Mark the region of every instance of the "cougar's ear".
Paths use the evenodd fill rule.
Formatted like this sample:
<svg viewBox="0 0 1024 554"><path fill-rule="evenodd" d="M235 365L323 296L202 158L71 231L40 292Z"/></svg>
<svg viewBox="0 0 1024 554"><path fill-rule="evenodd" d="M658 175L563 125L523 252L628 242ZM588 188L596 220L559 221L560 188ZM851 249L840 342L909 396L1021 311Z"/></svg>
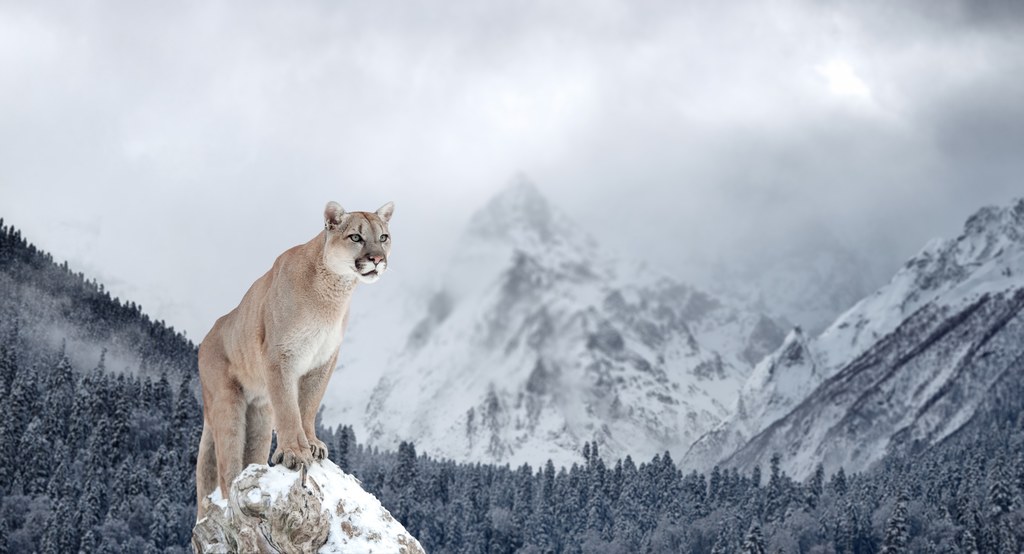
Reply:
<svg viewBox="0 0 1024 554"><path fill-rule="evenodd" d="M376 211L376 214L386 223L388 223L392 216L394 209L394 202L388 202Z"/></svg>
<svg viewBox="0 0 1024 554"><path fill-rule="evenodd" d="M324 212L325 228L329 230L333 230L337 229L345 212L341 205L333 201L329 201L326 206Z"/></svg>

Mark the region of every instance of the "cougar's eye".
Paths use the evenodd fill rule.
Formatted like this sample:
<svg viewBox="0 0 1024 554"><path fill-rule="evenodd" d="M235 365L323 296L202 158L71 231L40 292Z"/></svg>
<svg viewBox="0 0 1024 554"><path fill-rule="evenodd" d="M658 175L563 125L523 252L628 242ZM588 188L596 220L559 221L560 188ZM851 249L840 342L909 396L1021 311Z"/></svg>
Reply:
<svg viewBox="0 0 1024 554"><path fill-rule="evenodd" d="M383 242L387 242L389 239L389 235L385 234L381 234L379 238L379 241L383 243Z"/></svg>
<svg viewBox="0 0 1024 554"><path fill-rule="evenodd" d="M363 241L363 238L358 234L353 234L348 236L348 238L354 242L358 243Z"/></svg>

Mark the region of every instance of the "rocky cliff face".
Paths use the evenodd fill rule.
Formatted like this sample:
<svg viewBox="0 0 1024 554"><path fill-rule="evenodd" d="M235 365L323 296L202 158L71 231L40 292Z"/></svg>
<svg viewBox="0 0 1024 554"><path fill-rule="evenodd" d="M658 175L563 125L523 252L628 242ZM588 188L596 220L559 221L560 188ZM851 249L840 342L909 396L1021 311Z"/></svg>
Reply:
<svg viewBox="0 0 1024 554"><path fill-rule="evenodd" d="M278 466L249 465L235 481L227 499L221 497L219 489L211 496L201 500L207 507L206 516L197 523L193 531L193 549L200 553L250 552L321 553L356 553L387 552L403 554L424 554L419 542L409 534L371 494L364 492L355 478L343 472L330 461L313 464L305 476Z"/></svg>
<svg viewBox="0 0 1024 554"><path fill-rule="evenodd" d="M683 460L684 466L707 470L743 445L770 423L785 415L801 401L822 381L821 370L815 354L808 345L809 339L801 328L794 328L787 336L778 350L763 359L755 368L740 390L732 413L720 424L696 441L687 452Z"/></svg>
<svg viewBox="0 0 1024 554"><path fill-rule="evenodd" d="M888 449L906 446L927 447L958 429L987 399L988 390L999 380L1013 377L1024 357L1024 203L1023 199L1005 207L984 207L967 220L962 234L953 240L934 241L904 265L888 284L854 306L817 337L807 342L791 337L782 348L759 365L746 385L733 417L693 446L685 462L703 466L717 462L746 467L765 463L777 451L797 477L809 474L816 463L823 462L827 469L861 470L882 457Z"/></svg>
<svg viewBox="0 0 1024 554"><path fill-rule="evenodd" d="M448 274L405 339L406 350L390 363L368 399L340 395L324 402L329 407L358 401L365 415L356 425L356 433L372 444L393 448L402 440L415 440L418 448L435 455L463 460L539 465L549 458L562 465L578 461L583 443L596 440L607 457L648 457L668 450L677 455L727 414L729 404L754 363L781 343L784 334L770 318L662 276L643 263L613 258L548 202L530 182L519 179L474 215L461 240L458 255L447 263Z"/></svg>

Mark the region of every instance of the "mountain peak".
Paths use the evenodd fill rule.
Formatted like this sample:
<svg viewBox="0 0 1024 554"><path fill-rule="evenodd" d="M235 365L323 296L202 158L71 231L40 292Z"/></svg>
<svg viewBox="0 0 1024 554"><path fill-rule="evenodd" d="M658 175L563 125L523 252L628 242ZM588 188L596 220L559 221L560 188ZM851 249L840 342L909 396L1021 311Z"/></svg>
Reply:
<svg viewBox="0 0 1024 554"><path fill-rule="evenodd" d="M473 235L494 239L506 238L516 234L526 233L535 236L545 237L552 235L554 224L554 213L548 201L530 178L522 173L518 173L470 219L469 230Z"/></svg>
<svg viewBox="0 0 1024 554"><path fill-rule="evenodd" d="M979 209L966 220L964 227L964 236L968 237L975 236L1004 236L1014 241L1024 241L1024 198L1018 198L1004 206L986 206Z"/></svg>
<svg viewBox="0 0 1024 554"><path fill-rule="evenodd" d="M965 283L987 280L990 284L989 289L995 291L994 287L1018 286L1013 274L1020 269L1024 259L1019 255L1009 255L1010 252L1024 253L1024 199L1017 199L1004 206L986 206L973 213L965 222L963 231L956 239L931 241L918 255L910 259L893 280L912 279L914 287L909 292L912 306L916 306ZM964 298L958 295L953 298Z"/></svg>

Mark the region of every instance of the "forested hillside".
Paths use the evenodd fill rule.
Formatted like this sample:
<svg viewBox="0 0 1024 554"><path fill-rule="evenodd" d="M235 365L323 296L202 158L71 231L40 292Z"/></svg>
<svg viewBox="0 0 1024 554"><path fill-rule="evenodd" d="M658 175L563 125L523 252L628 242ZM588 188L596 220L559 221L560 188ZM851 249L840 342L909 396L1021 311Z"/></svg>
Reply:
<svg viewBox="0 0 1024 554"><path fill-rule="evenodd" d="M958 433L928 450L892 453L868 473L826 475L820 470L804 483L793 481L774 463L744 475L733 470L683 474L667 454L638 464L629 458L607 464L591 443L582 450L579 463L567 468L462 464L418 456L412 443L386 454L360 447L350 428L319 430L337 464L356 475L431 552L841 552L1018 552L1024 543L1024 387L1018 370L1016 377L1000 380L987 405ZM150 321L139 308L113 300L97 285L59 265L5 226L0 237L0 552L187 552L194 511L193 458L202 422L195 381L195 346L160 323ZM47 336L48 325L62 328L59 341ZM120 367L113 367L103 348L118 354Z"/></svg>

